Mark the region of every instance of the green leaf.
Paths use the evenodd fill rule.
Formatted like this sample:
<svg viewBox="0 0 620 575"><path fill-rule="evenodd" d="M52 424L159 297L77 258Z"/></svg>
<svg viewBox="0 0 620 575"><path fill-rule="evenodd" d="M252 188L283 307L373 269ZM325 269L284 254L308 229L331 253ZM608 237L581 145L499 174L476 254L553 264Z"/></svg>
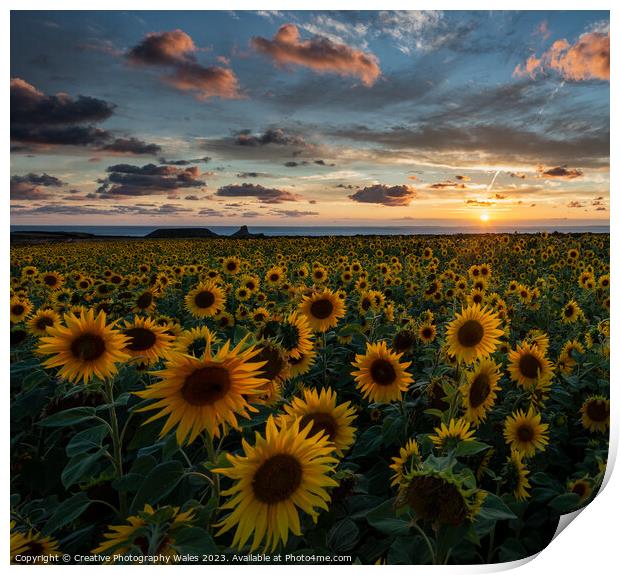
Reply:
<svg viewBox="0 0 620 575"><path fill-rule="evenodd" d="M556 511L560 513L568 513L574 511L579 508L580 499L578 495L574 493L565 493L557 496L549 502L549 506Z"/></svg>
<svg viewBox="0 0 620 575"><path fill-rule="evenodd" d="M146 503L153 505L162 499L174 489L181 479L183 475L183 466L179 461L173 460L158 464L146 477L142 485L138 491L132 504L132 509L135 511L141 510Z"/></svg>
<svg viewBox="0 0 620 575"><path fill-rule="evenodd" d="M61 474L61 480L65 488L67 488L79 482L80 480L88 475L93 474L97 469L101 458L105 450L100 448L97 452L89 455L79 455L70 459Z"/></svg>
<svg viewBox="0 0 620 575"><path fill-rule="evenodd" d="M491 493L488 493L485 499L481 510L478 516L481 519L495 520L514 519L517 517L503 501L500 497Z"/></svg>
<svg viewBox="0 0 620 575"><path fill-rule="evenodd" d="M369 428L364 432L361 435L357 441L351 455L354 458L367 456L378 451L381 446L383 438L382 437L382 427L377 425Z"/></svg>
<svg viewBox="0 0 620 575"><path fill-rule="evenodd" d="M95 417L95 408L91 407L76 407L52 415L42 420L37 424L46 427L62 427L71 426L86 421Z"/></svg>
<svg viewBox="0 0 620 575"><path fill-rule="evenodd" d="M84 492L80 492L61 503L56 509L44 526L42 530L44 534L51 534L79 517L84 512L91 502L88 497Z"/></svg>
<svg viewBox="0 0 620 575"><path fill-rule="evenodd" d="M85 430L75 434L69 442L66 448L67 456L71 458L82 453L101 447L103 439L107 436L109 429L107 425L100 425Z"/></svg>
<svg viewBox="0 0 620 575"><path fill-rule="evenodd" d="M404 520L399 519L395 516L394 505L394 498L386 501L369 512L366 516L367 521L372 527L385 534L394 536L407 535L410 529L408 522Z"/></svg>
<svg viewBox="0 0 620 575"><path fill-rule="evenodd" d="M491 446L485 443L474 440L469 441L462 441L456 446L455 453L456 456L469 456L477 454L491 447Z"/></svg>
<svg viewBox="0 0 620 575"><path fill-rule="evenodd" d="M344 553L351 550L357 543L359 536L359 529L354 521L348 518L346 518L336 523L335 523L329 531L326 538L326 543L329 549L335 553Z"/></svg>
<svg viewBox="0 0 620 575"><path fill-rule="evenodd" d="M197 527L183 527L174 531L174 546L179 553L191 555L214 554L219 554L221 552L209 533L204 529Z"/></svg>

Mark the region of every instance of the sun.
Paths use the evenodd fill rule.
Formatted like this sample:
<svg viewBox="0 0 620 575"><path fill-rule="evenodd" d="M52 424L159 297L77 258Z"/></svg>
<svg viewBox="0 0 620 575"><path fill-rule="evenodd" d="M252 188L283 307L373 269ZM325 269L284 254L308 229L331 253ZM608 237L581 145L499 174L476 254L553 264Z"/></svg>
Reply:
<svg viewBox="0 0 620 575"><path fill-rule="evenodd" d="M489 219L489 214L485 212L481 214L480 215L480 220L483 222L487 222Z"/></svg>

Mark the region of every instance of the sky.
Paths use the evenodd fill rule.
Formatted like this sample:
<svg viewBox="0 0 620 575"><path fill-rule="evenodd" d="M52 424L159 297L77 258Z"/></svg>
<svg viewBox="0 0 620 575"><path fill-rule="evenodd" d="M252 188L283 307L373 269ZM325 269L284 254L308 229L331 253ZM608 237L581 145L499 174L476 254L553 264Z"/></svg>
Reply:
<svg viewBox="0 0 620 575"><path fill-rule="evenodd" d="M584 11L375 11L369 12L185 11L145 12L11 11L11 224L186 225L387 225L560 222L573 223L607 223L609 216L609 13Z"/></svg>

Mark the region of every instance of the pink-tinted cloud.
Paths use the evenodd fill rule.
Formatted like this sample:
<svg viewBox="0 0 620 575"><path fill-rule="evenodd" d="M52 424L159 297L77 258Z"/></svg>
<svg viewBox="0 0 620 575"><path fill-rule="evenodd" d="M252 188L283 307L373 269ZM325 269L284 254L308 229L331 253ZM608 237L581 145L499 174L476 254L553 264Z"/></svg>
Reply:
<svg viewBox="0 0 620 575"><path fill-rule="evenodd" d="M170 65L188 61L197 49L191 37L180 29L171 31L150 33L137 45L128 52L127 57L131 63L139 65Z"/></svg>
<svg viewBox="0 0 620 575"><path fill-rule="evenodd" d="M356 76L367 86L372 86L380 76L381 72L377 58L372 54L333 41L323 36L316 36L308 40L301 40L298 28L293 24L282 25L272 40L260 37L254 37L251 42L252 46L258 51L270 56L280 65L293 64L307 67L320 73L330 72L345 76Z"/></svg>
<svg viewBox="0 0 620 575"><path fill-rule="evenodd" d="M236 77L232 70L216 66L205 67L195 64L185 64L175 68L174 72L164 78L165 81L179 90L193 92L198 100L205 100L212 97L218 97L228 99L240 98L239 85Z"/></svg>
<svg viewBox="0 0 620 575"><path fill-rule="evenodd" d="M602 80L610 80L610 38L609 33L605 34L598 32L584 33L572 46L566 39L555 41L549 50L543 53L539 58L534 55L530 56L523 65L517 65L513 73L516 76L528 76L535 78L537 74L549 70L553 70L559 73L565 80L582 81L595 79Z"/></svg>

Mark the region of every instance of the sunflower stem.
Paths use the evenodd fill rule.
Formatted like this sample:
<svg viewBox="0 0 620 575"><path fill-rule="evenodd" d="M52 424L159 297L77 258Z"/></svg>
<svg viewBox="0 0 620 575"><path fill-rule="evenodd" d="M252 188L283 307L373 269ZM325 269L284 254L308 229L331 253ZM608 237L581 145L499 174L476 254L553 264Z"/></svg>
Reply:
<svg viewBox="0 0 620 575"><path fill-rule="evenodd" d="M417 523L414 519L410 524L412 526L420 533L426 543L430 553L431 557L432 564L437 564L435 551L432 544L430 540L424 531Z"/></svg>
<svg viewBox="0 0 620 575"><path fill-rule="evenodd" d="M122 448L121 439L116 411L114 401L114 392L112 383L109 378L105 378L104 382L109 408L111 433L113 448L113 458L115 462L116 476L120 479L123 475ZM127 501L126 492L119 490L119 508L121 517L126 515Z"/></svg>

